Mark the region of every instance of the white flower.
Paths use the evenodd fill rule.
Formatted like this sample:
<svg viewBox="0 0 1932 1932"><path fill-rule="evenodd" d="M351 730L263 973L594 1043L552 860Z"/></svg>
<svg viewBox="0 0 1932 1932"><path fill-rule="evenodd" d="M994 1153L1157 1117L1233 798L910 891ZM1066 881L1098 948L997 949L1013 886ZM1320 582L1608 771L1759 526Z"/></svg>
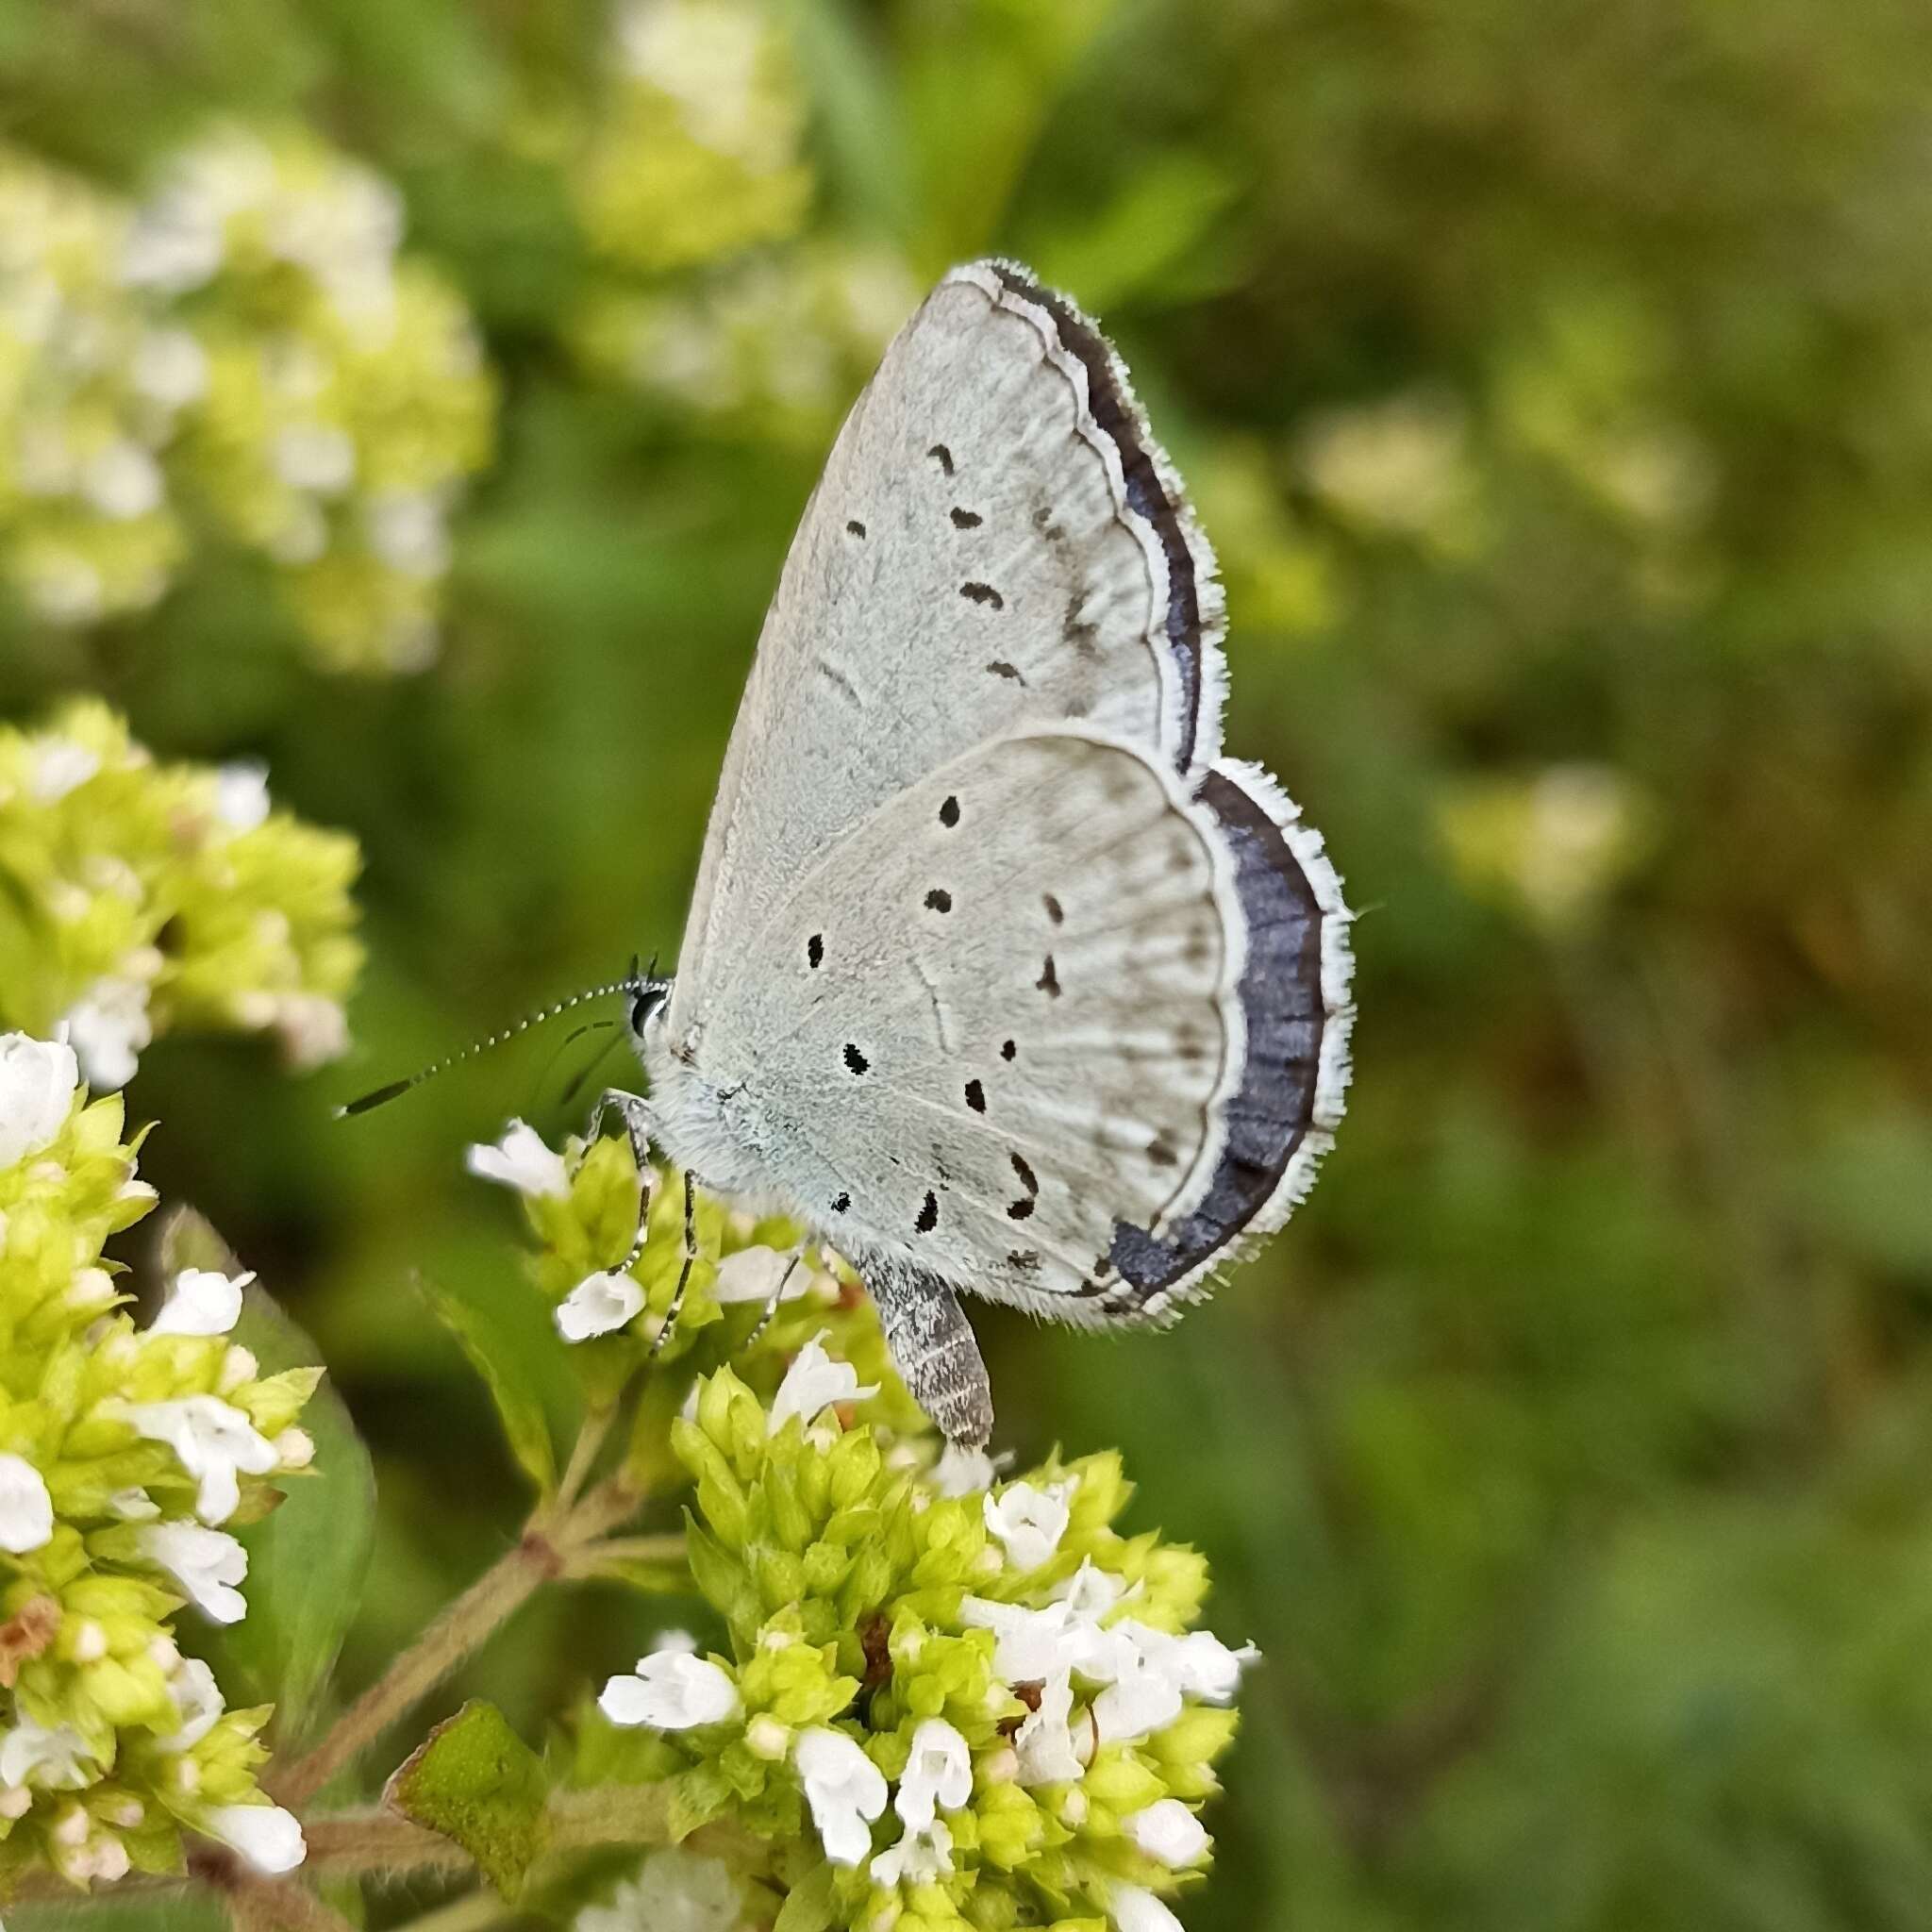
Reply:
<svg viewBox="0 0 1932 1932"><path fill-rule="evenodd" d="M356 450L352 439L341 428L322 424L289 424L275 436L271 447L271 460L280 479L292 490L331 496L345 491L355 476Z"/></svg>
<svg viewBox="0 0 1932 1932"><path fill-rule="evenodd" d="M1041 1684L1039 1704L1022 1723L1014 1740L1019 1763L1018 1781L1028 1787L1071 1781L1079 1777L1083 1768L1071 1726L1072 1689L1069 1676L1064 1671Z"/></svg>
<svg viewBox="0 0 1932 1932"><path fill-rule="evenodd" d="M662 1731L679 1730L729 1721L741 1711L741 1702L736 1683L727 1672L707 1659L677 1650L659 1650L641 1659L636 1674L611 1676L599 1698L599 1707L609 1721L623 1726L647 1726Z"/></svg>
<svg viewBox="0 0 1932 1932"><path fill-rule="evenodd" d="M466 1166L471 1174L512 1188L527 1197L568 1198L569 1185L562 1156L550 1148L536 1131L519 1119L511 1119L497 1143L473 1143L466 1152Z"/></svg>
<svg viewBox="0 0 1932 1932"><path fill-rule="evenodd" d="M1069 1496L1074 1485L1060 1482L1041 1490L1024 1481L1013 1483L997 1498L989 1491L982 1504L987 1529L1004 1544L1009 1563L1022 1573L1037 1569L1054 1555L1070 1523Z"/></svg>
<svg viewBox="0 0 1932 1932"><path fill-rule="evenodd" d="M857 1867L871 1852L870 1823L882 1815L888 1800L888 1782L864 1751L848 1736L823 1726L801 1733L794 1745L794 1763L827 1859L835 1863Z"/></svg>
<svg viewBox="0 0 1932 1932"><path fill-rule="evenodd" d="M857 1371L849 1363L831 1359L822 1345L827 1330L805 1343L791 1363L773 1401L768 1422L768 1433L774 1434L793 1416L808 1424L829 1405L864 1399L878 1393L878 1385L860 1386Z"/></svg>
<svg viewBox="0 0 1932 1932"><path fill-rule="evenodd" d="M181 1721L175 1731L158 1740L158 1749L175 1756L185 1752L200 1741L225 1712L225 1699L211 1669L199 1658L182 1658L168 1683Z"/></svg>
<svg viewBox="0 0 1932 1932"><path fill-rule="evenodd" d="M908 1827L896 1843L873 1857L869 1871L875 1884L890 1890L903 1883L921 1884L952 1874L955 1869L951 1857L952 1834L944 1821L934 1819L923 1827Z"/></svg>
<svg viewBox="0 0 1932 1932"><path fill-rule="evenodd" d="M785 1282L784 1301L793 1300L807 1291L810 1281L809 1271L797 1263L797 1250L778 1251L765 1244L739 1249L719 1262L712 1295L720 1304L767 1303Z"/></svg>
<svg viewBox="0 0 1932 1932"><path fill-rule="evenodd" d="M151 514L163 501L164 488L159 469L146 448L124 438L110 441L97 451L87 464L81 490L90 505L109 519L126 521Z"/></svg>
<svg viewBox="0 0 1932 1932"><path fill-rule="evenodd" d="M745 1918L739 1884L723 1861L675 1846L650 1854L636 1877L619 1886L608 1905L585 1907L575 1919L575 1932L735 1932Z"/></svg>
<svg viewBox="0 0 1932 1932"><path fill-rule="evenodd" d="M1178 1799L1164 1798L1122 1819L1124 1832L1143 1853L1173 1869L1182 1869L1197 1863L1209 1846L1209 1836L1193 1812Z"/></svg>
<svg viewBox="0 0 1932 1932"><path fill-rule="evenodd" d="M259 826L269 817L271 803L267 788L267 766L258 760L237 760L223 764L215 774L214 815L223 826L234 833L247 832Z"/></svg>
<svg viewBox="0 0 1932 1932"><path fill-rule="evenodd" d="M137 1070L139 1053L150 1043L153 1036L148 1014L149 987L140 980L105 975L95 981L63 1016L61 1024L76 1054L89 1085L97 1091L125 1087Z"/></svg>
<svg viewBox="0 0 1932 1932"><path fill-rule="evenodd" d="M1162 1900L1143 1888L1117 1882L1111 1889L1108 1900L1109 1914L1119 1932L1184 1932L1181 1923Z"/></svg>
<svg viewBox="0 0 1932 1932"><path fill-rule="evenodd" d="M943 1718L923 1720L914 1733L910 1753L893 1807L911 1831L922 1830L932 1824L938 1809L956 1810L967 1804L971 1795L973 1776L969 1745L959 1731Z"/></svg>
<svg viewBox="0 0 1932 1932"><path fill-rule="evenodd" d="M54 1526L53 1506L43 1479L34 1465L16 1454L0 1454L0 1551L18 1556L42 1548L52 1538Z"/></svg>
<svg viewBox="0 0 1932 1932"><path fill-rule="evenodd" d="M224 1336L232 1330L242 1312L244 1288L257 1278L252 1271L231 1277L214 1270L184 1269L175 1278L167 1300L151 1325L149 1333L202 1337Z"/></svg>
<svg viewBox="0 0 1932 1932"><path fill-rule="evenodd" d="M286 1060L297 1070L308 1070L339 1058L347 1050L349 1036L345 1012L340 1002L321 994L294 992L276 997L273 1021Z"/></svg>
<svg viewBox="0 0 1932 1932"><path fill-rule="evenodd" d="M138 1545L148 1559L173 1575L189 1596L210 1621L225 1624L240 1622L246 1613L246 1603L237 1587L247 1574L247 1555L242 1544L228 1534L190 1523L144 1524L138 1532Z"/></svg>
<svg viewBox="0 0 1932 1932"><path fill-rule="evenodd" d="M208 372L208 358L195 338L184 329L171 328L149 331L142 339L132 359L131 376L135 389L149 400L170 410L181 408L198 400L207 389Z"/></svg>
<svg viewBox="0 0 1932 1932"><path fill-rule="evenodd" d="M96 774L100 768L100 758L94 751L66 740L51 737L35 740L28 781L29 793L38 805L54 805Z"/></svg>
<svg viewBox="0 0 1932 1932"><path fill-rule="evenodd" d="M23 1715L13 1728L0 1736L0 1787L20 1788L31 1782L41 1789L78 1789L87 1785L94 1760L86 1741L75 1728L63 1724L48 1730Z"/></svg>
<svg viewBox="0 0 1932 1932"><path fill-rule="evenodd" d="M1095 1624L1133 1591L1118 1576L1095 1566L1090 1558L1083 1558L1078 1570L1050 1591L1052 1600L1067 1602L1071 1615L1077 1620Z"/></svg>
<svg viewBox="0 0 1932 1932"><path fill-rule="evenodd" d="M201 1819L201 1828L240 1854L258 1872L269 1874L287 1873L302 1864L308 1852L300 1824L291 1813L276 1806L242 1804L211 1807Z"/></svg>
<svg viewBox="0 0 1932 1932"><path fill-rule="evenodd" d="M168 1444L186 1472L199 1480L197 1513L205 1524L225 1523L239 1505L239 1474L266 1474L277 1468L278 1457L273 1444L258 1433L245 1413L214 1396L198 1395L128 1407L126 1417L141 1437Z"/></svg>
<svg viewBox="0 0 1932 1932"><path fill-rule="evenodd" d="M1095 1682L1109 1682L1117 1674L1122 1641L1116 1633L1076 1614L1072 1601L1060 1600L1037 1610L968 1596L962 1603L961 1619L969 1625L992 1629L995 1635L994 1667L998 1675L1009 1684L1041 1681L1074 1670Z"/></svg>
<svg viewBox="0 0 1932 1932"><path fill-rule="evenodd" d="M1177 1637L1133 1621L1123 1621L1112 1633L1131 1646L1147 1663L1167 1676L1180 1691L1224 1706L1237 1693L1241 1669L1260 1655L1253 1644L1233 1650L1208 1630L1198 1630Z"/></svg>
<svg viewBox="0 0 1932 1932"><path fill-rule="evenodd" d="M1181 1713L1183 1701L1181 1687L1168 1672L1135 1650L1124 1655L1117 1677L1094 1700L1093 1716L1100 1742L1134 1742L1173 1723Z"/></svg>
<svg viewBox="0 0 1932 1932"><path fill-rule="evenodd" d="M18 1031L0 1036L0 1169L11 1167L52 1142L64 1124L79 1083L78 1066L73 1048L62 1042L42 1042Z"/></svg>
<svg viewBox="0 0 1932 1932"><path fill-rule="evenodd" d="M556 1326L566 1341L574 1343L619 1330L628 1324L645 1306L644 1292L629 1275L609 1272L591 1274L579 1283L555 1310Z"/></svg>

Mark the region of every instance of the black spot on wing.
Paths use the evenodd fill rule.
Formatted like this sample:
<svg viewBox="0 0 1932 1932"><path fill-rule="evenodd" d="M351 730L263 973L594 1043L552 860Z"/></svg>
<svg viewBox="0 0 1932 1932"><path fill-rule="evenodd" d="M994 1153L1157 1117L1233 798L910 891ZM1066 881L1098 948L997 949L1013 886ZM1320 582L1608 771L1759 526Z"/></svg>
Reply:
<svg viewBox="0 0 1932 1932"><path fill-rule="evenodd" d="M964 1089L964 1096L970 1108L975 1112L983 1114L986 1110L986 1102L982 1083L976 1078L966 1081Z"/></svg>
<svg viewBox="0 0 1932 1932"><path fill-rule="evenodd" d="M832 1211L842 1214L850 1208L850 1196L848 1192L841 1191L834 1199L831 1205Z"/></svg>
<svg viewBox="0 0 1932 1932"><path fill-rule="evenodd" d="M959 824L960 810L957 797L949 795L942 803L939 811L939 817L941 824L950 829Z"/></svg>
<svg viewBox="0 0 1932 1932"><path fill-rule="evenodd" d="M948 447L942 443L936 443L928 448L927 456L938 461L944 475L950 477L955 474L955 465L953 457Z"/></svg>
<svg viewBox="0 0 1932 1932"><path fill-rule="evenodd" d="M1057 896L1047 892L1043 897L1044 908L1052 924L1058 925L1064 922L1064 912L1061 905Z"/></svg>
<svg viewBox="0 0 1932 1932"><path fill-rule="evenodd" d="M1048 953L1045 957L1041 977L1035 982L1036 989L1054 998L1059 997L1062 990L1058 978L1054 956Z"/></svg>
<svg viewBox="0 0 1932 1932"><path fill-rule="evenodd" d="M924 903L926 908L941 914L948 913L952 908L952 898L950 892L941 888L934 888L926 893Z"/></svg>
<svg viewBox="0 0 1932 1932"><path fill-rule="evenodd" d="M847 522L845 528L848 534L862 541L867 535L867 527L864 523L855 519Z"/></svg>
<svg viewBox="0 0 1932 1932"><path fill-rule="evenodd" d="M869 1065L868 1059L855 1043L847 1042L843 1049L843 1058L847 1067L854 1075L862 1075L867 1072Z"/></svg>
<svg viewBox="0 0 1932 1932"><path fill-rule="evenodd" d="M939 1216L939 1207L935 1193L929 1190L925 1194L923 1207L914 1224L917 1232L929 1233L937 1226Z"/></svg>
<svg viewBox="0 0 1932 1932"><path fill-rule="evenodd" d="M963 530L979 527L984 520L979 514L956 505L950 511L950 520L956 527Z"/></svg>
<svg viewBox="0 0 1932 1932"><path fill-rule="evenodd" d="M808 938L807 950L809 968L816 970L822 965L824 955L823 935L813 934Z"/></svg>
<svg viewBox="0 0 1932 1932"><path fill-rule="evenodd" d="M1008 1039L1002 1042L1001 1057L1003 1060L1010 1062L1016 1058L1016 1042L1011 1039Z"/></svg>
<svg viewBox="0 0 1932 1932"><path fill-rule="evenodd" d="M1149 434L1137 408L1122 391L1107 341L1058 297L1008 268L1000 267L996 272L1007 290L1045 311L1053 321L1062 346L1084 366L1088 378L1090 407L1097 425L1117 445L1129 503L1154 528L1169 567L1169 595L1164 628L1180 671L1184 719L1175 768L1186 773L1193 758L1200 699L1203 626L1193 555L1189 546L1178 503L1171 499L1158 474L1149 446Z"/></svg>
<svg viewBox="0 0 1932 1932"><path fill-rule="evenodd" d="M1246 1023L1247 1053L1241 1088L1226 1106L1226 1143L1204 1201L1162 1240L1124 1223L1116 1224L1110 1256L1123 1279L1111 1291L1109 1307L1130 1311L1191 1272L1233 1240L1273 1195L1312 1121L1325 1014L1321 980L1323 914L1313 890L1280 828L1233 777L1210 771L1195 793L1216 815L1236 862L1236 885L1248 924L1249 953L1239 990Z"/></svg>
<svg viewBox="0 0 1932 1932"><path fill-rule="evenodd" d="M1012 663L1002 660L992 660L985 667L989 673L1007 679L1019 682L1024 688L1027 682L1023 674Z"/></svg>
<svg viewBox="0 0 1932 1932"><path fill-rule="evenodd" d="M959 594L968 600L997 611L1003 609L1005 601L1001 593L991 586L976 581L967 581L959 586Z"/></svg>

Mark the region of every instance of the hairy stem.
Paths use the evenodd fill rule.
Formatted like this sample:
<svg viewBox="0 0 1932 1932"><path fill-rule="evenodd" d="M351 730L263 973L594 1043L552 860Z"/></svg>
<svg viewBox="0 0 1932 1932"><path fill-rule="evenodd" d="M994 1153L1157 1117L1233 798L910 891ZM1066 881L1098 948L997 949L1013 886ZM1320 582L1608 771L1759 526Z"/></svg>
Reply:
<svg viewBox="0 0 1932 1932"><path fill-rule="evenodd" d="M319 1745L272 1781L275 1796L293 1808L310 1798L491 1636L542 1584L567 1574L578 1552L630 1517L641 1499L622 1476L612 1476L573 1503L540 1506L516 1544L437 1618L410 1648L341 1715ZM578 1482L595 1456L596 1442L584 1452L582 1436L571 1461ZM608 1416L588 1421L583 1436L608 1428Z"/></svg>

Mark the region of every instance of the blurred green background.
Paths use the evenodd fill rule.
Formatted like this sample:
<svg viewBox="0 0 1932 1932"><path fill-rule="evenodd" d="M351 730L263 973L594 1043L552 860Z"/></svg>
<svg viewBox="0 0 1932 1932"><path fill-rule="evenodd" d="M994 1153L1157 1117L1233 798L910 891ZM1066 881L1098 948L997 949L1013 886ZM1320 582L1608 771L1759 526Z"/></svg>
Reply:
<svg viewBox="0 0 1932 1932"><path fill-rule="evenodd" d="M460 1149L521 1111L556 1136L581 1115L564 1091L597 1041L538 1038L350 1127L328 1105L655 948L673 958L720 755L766 598L831 434L884 337L944 265L990 247L1020 255L1105 318L1221 549L1231 599L1229 749L1267 760L1326 833L1361 916L1355 1095L1326 1176L1285 1237L1171 1336L1090 1341L980 1312L1008 1446L1124 1449L1139 1514L1211 1553L1216 1629L1262 1645L1192 1932L1910 1928L1932 1921L1932 64L1922 6L1711 0L774 1L607 7L526 0L0 0L0 143L133 204L216 122L313 136L398 191L406 258L474 316L496 394L493 454L448 455L447 553L416 558L401 629L362 578L301 576L294 549L243 526L251 491L232 448L190 452L168 582L77 609L19 572L0 620L0 703L20 717L75 689L103 692L158 755L266 758L278 800L362 841L368 967L348 1066L290 1082L257 1045L181 1037L148 1052L130 1092L163 1194L195 1201L316 1335L377 1456L383 1508L375 1578L345 1669L358 1683L514 1533L524 1500L479 1390L408 1287L417 1270L491 1304L546 1348L506 1202L462 1176ZM586 1591L532 1608L470 1674L528 1727L637 1651L648 1606ZM365 402L370 440L422 408L409 383ZM0 541L39 512L0 492Z"/></svg>

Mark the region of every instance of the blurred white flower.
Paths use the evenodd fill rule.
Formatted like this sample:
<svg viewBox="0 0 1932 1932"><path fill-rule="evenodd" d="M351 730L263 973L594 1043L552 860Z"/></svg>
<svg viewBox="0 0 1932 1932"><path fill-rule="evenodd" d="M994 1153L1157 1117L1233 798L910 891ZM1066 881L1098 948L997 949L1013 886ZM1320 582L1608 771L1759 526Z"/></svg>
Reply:
<svg viewBox="0 0 1932 1932"><path fill-rule="evenodd" d="M57 737L43 737L34 741L27 788L36 804L53 805L93 777L101 768L98 755L89 748Z"/></svg>
<svg viewBox="0 0 1932 1932"><path fill-rule="evenodd" d="M569 1183L562 1156L549 1147L535 1130L519 1119L510 1120L497 1143L473 1143L466 1152L467 1170L476 1176L510 1187L530 1197L568 1198Z"/></svg>
<svg viewBox="0 0 1932 1932"><path fill-rule="evenodd" d="M214 808L216 819L230 832L247 832L259 826L269 816L271 803L267 788L267 766L257 760L236 760L222 765L216 772Z"/></svg>
<svg viewBox="0 0 1932 1932"><path fill-rule="evenodd" d="M75 1050L89 1086L97 1091L125 1087L137 1070L139 1053L150 1043L153 1036L148 1011L149 988L143 981L106 975L96 980L62 1017L60 1024Z"/></svg>
<svg viewBox="0 0 1932 1932"><path fill-rule="evenodd" d="M83 476L82 492L89 504L110 520L126 521L151 514L161 505L165 492L160 470L148 450L123 437L108 443L91 458Z"/></svg>
<svg viewBox="0 0 1932 1932"><path fill-rule="evenodd" d="M149 1333L206 1337L225 1335L234 1328L243 1307L243 1290L257 1278L253 1270L232 1278L216 1271L191 1268L182 1270L175 1278L167 1300L150 1326Z"/></svg>
<svg viewBox="0 0 1932 1932"><path fill-rule="evenodd" d="M870 1824L883 1814L888 1797L888 1782L867 1754L848 1735L819 1726L801 1733L794 1746L794 1763L827 1859L840 1865L858 1866L871 1852Z"/></svg>
<svg viewBox="0 0 1932 1932"><path fill-rule="evenodd" d="M1209 1845L1209 1836L1196 1816L1179 1799L1164 1798L1121 1820L1125 1835L1146 1855L1174 1869L1182 1869L1199 1862Z"/></svg>
<svg viewBox="0 0 1932 1932"><path fill-rule="evenodd" d="M745 1919L739 1884L724 1862L677 1846L652 1852L635 1877L620 1885L606 1904L587 1907L577 1914L574 1932L736 1932Z"/></svg>
<svg viewBox="0 0 1932 1932"><path fill-rule="evenodd" d="M646 1726L659 1730L679 1730L728 1721L742 1709L739 1690L730 1674L714 1663L686 1652L662 1649L640 1659L636 1673L609 1678L598 1700L600 1708L611 1723L625 1726Z"/></svg>
<svg viewBox="0 0 1932 1932"><path fill-rule="evenodd" d="M849 1363L830 1358L823 1346L826 1330L804 1344L789 1368L773 1401L768 1418L768 1433L774 1434L793 1416L808 1424L830 1405L865 1399L878 1392L878 1385L860 1386L857 1371Z"/></svg>
<svg viewBox="0 0 1932 1932"><path fill-rule="evenodd" d="M52 1539L55 1517L51 1498L40 1472L20 1455L0 1453L0 1550L12 1555L24 1555L42 1548Z"/></svg>
<svg viewBox="0 0 1932 1932"><path fill-rule="evenodd" d="M199 1609L214 1623L228 1624L243 1620L247 1604L237 1586L245 1579L248 1566L246 1550L232 1535L193 1524L148 1522L138 1530L137 1542L143 1555L173 1576Z"/></svg>
<svg viewBox="0 0 1932 1932"><path fill-rule="evenodd" d="M76 1056L67 1043L40 1041L19 1031L0 1036L0 1169L9 1168L52 1142L64 1124L80 1080Z"/></svg>
<svg viewBox="0 0 1932 1932"><path fill-rule="evenodd" d="M629 1275L604 1271L588 1276L575 1288L555 1311L556 1326L566 1341L574 1343L610 1333L626 1326L645 1306L643 1291Z"/></svg>

